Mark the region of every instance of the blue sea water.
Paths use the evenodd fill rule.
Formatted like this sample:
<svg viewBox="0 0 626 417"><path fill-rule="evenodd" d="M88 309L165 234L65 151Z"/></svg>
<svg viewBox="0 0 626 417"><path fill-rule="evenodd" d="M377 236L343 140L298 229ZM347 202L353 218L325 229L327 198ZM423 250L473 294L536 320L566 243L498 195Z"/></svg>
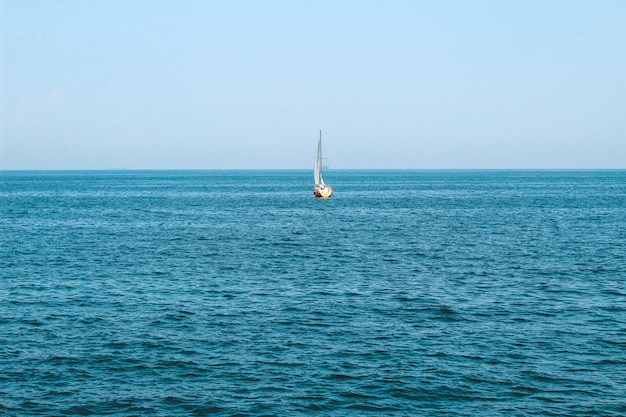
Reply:
<svg viewBox="0 0 626 417"><path fill-rule="evenodd" d="M16 172L0 171L0 415L222 416L299 415L334 416L363 415L536 416L626 415L626 171L328 171L325 178L336 189L333 199L313 199L310 171L198 171Z"/></svg>

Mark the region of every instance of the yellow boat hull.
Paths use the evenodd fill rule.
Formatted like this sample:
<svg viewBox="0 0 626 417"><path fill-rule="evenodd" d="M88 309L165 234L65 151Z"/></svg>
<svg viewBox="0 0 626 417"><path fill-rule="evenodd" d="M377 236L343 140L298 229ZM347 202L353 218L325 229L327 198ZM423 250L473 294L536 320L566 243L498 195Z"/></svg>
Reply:
<svg viewBox="0 0 626 417"><path fill-rule="evenodd" d="M315 197L322 198L328 198L332 196L333 192L333 190L331 186L325 185L323 186L319 186L314 189L314 193Z"/></svg>

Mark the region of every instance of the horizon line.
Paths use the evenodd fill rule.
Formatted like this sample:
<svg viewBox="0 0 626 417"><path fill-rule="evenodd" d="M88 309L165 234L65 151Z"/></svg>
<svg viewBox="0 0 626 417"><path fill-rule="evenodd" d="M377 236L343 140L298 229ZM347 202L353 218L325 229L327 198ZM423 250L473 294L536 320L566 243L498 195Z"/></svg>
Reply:
<svg viewBox="0 0 626 417"><path fill-rule="evenodd" d="M0 168L0 172L78 172L82 171L107 172L176 171L281 171L313 171L308 168L24 168L10 169ZM337 168L327 169L324 171L615 171L626 170L626 167L616 168L608 168L604 167L592 168L553 168L548 167L544 168Z"/></svg>

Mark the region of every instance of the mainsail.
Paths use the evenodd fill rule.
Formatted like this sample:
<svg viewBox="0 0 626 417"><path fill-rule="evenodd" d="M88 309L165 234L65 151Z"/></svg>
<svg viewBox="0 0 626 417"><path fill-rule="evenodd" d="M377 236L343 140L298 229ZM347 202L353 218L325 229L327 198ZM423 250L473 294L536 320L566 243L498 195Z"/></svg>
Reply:
<svg viewBox="0 0 626 417"><path fill-rule="evenodd" d="M320 131L320 135L316 154L314 164L314 176L315 186L323 185L324 183L322 176L322 146L321 129Z"/></svg>

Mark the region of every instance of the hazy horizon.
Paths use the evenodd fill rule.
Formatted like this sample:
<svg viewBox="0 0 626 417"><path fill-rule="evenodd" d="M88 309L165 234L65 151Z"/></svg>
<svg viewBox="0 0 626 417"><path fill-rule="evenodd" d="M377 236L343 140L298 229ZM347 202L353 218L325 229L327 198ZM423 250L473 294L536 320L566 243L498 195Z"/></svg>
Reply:
<svg viewBox="0 0 626 417"><path fill-rule="evenodd" d="M0 170L138 170L311 169L319 131L323 131L324 151L331 169L626 169L626 54L626 1L353 1L337 2L227 1L205 2L183 1L31 1L3 0L0 6Z"/></svg>

